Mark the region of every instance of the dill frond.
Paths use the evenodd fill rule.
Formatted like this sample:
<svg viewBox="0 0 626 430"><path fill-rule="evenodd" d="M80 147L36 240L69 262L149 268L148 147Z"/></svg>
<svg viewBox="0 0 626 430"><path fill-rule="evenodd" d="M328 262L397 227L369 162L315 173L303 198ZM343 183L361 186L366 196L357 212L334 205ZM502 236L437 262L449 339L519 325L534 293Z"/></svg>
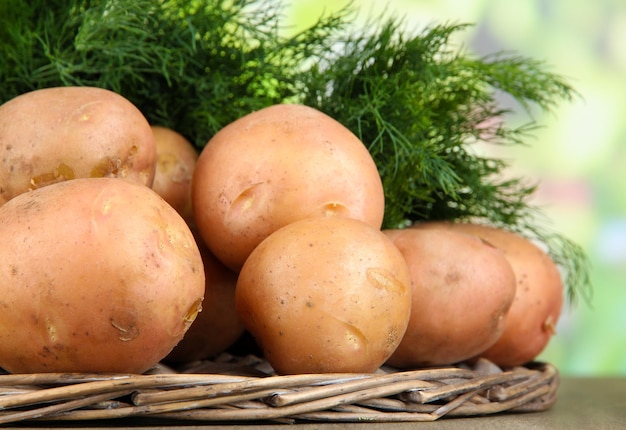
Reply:
<svg viewBox="0 0 626 430"><path fill-rule="evenodd" d="M568 294L573 302L578 295L588 296L589 286L586 256L575 244L537 224L539 210L528 202L537 185L522 178L505 178L504 171L509 165L503 160L481 156L474 148L479 141L502 146L524 144L538 125L532 121L516 128L509 128L503 118L509 111L498 107L495 96L497 91L506 92L530 112L534 107L549 110L560 101L571 99L577 93L561 77L548 72L542 63L525 58L500 53L480 58L450 49L450 39L453 34L466 28L468 24L443 24L433 26L414 36L409 36L400 29L401 21L390 18L372 33L345 33L334 42L335 49L322 56L303 77L305 92L304 103L313 106L337 119L357 134L368 147L376 162L384 184L386 203L384 228L396 228L422 220L479 220L516 231L546 244L552 257L563 267L567 276Z"/></svg>
<svg viewBox="0 0 626 430"><path fill-rule="evenodd" d="M529 113L536 107L547 111L577 95L571 86L561 77L547 71L544 63L504 52L478 58L451 47L450 38L470 24L438 24L413 35L402 29L401 20L381 18L356 31L351 26L352 6L319 19L313 26L291 37L282 37L280 1L262 0L3 0L0 4L0 104L24 92L46 87L74 85L103 87L118 92L136 105L151 123L173 127L200 148L221 128L243 115L273 104L288 102L303 103L329 114L360 137L374 158L383 181L386 200L384 227L397 227L421 220L444 220L479 219L520 232L543 241L566 272L569 298L589 297L590 285L586 255L577 245L540 224L539 210L528 203L537 186L521 178L504 178L505 161L478 155L474 144L482 142L498 145L524 145L538 125L532 121L512 129L503 118L510 112L498 106L495 95L498 91L510 95Z"/></svg>

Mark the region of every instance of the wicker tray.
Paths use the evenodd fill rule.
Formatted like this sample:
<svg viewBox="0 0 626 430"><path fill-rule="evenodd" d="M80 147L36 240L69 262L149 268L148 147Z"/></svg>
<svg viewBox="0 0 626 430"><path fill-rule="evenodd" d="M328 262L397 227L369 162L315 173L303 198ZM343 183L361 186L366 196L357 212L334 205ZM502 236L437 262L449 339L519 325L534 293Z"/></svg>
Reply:
<svg viewBox="0 0 626 430"><path fill-rule="evenodd" d="M127 419L131 417L221 423L235 422L239 423L269 421L289 423L308 421L351 422L373 421L382 422L432 421L443 417L476 416L496 413L542 411L551 407L556 400L559 380L557 368L547 363L533 363L527 366L503 371L488 361L480 361L471 366L467 365L406 371L383 368L372 374L309 374L285 376L275 376L265 361L256 357L222 356L215 360L198 363L176 370L161 364L148 373L139 375L67 374L0 374L0 424L28 421L81 421Z"/></svg>

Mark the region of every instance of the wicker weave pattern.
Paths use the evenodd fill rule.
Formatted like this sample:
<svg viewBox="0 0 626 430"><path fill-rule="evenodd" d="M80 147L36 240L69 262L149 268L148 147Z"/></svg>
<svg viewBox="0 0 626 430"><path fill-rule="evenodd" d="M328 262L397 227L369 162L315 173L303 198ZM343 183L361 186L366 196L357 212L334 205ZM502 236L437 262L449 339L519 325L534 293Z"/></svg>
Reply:
<svg viewBox="0 0 626 430"><path fill-rule="evenodd" d="M535 363L531 366L504 371L482 363L479 367L458 366L410 371L396 371L384 368L373 374L322 374L279 376L259 376L258 367L233 367L222 373L205 373L207 365L175 372L165 367L144 375L58 374L0 375L0 424L29 420L66 421L97 420L142 417L209 422L248 422L271 421L291 423L301 420L343 422L376 421L383 422L417 421L433 421L442 417L475 416L504 412L546 411L555 402L558 385L558 373L555 367L546 363Z"/></svg>

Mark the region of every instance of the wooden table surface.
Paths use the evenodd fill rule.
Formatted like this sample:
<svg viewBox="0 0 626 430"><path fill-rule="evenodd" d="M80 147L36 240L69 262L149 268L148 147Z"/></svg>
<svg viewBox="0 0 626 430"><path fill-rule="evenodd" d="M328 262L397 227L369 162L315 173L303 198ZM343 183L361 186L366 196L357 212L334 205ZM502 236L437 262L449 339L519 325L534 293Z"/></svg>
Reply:
<svg viewBox="0 0 626 430"><path fill-rule="evenodd" d="M464 418L444 418L431 423L344 423L322 424L318 423L290 425L286 424L214 425L201 425L189 423L169 423L165 425L158 422L135 421L127 422L107 422L74 424L60 423L53 427L48 424L33 428L31 424L22 423L18 426L1 428L39 429L46 428L64 429L89 428L129 428L140 429L219 430L247 430L251 429L274 430L280 429L307 430L317 429L326 430L405 430L426 429L461 430L481 429L485 430L498 429L512 430L519 429L626 429L626 378L561 378L557 403L549 410L537 413L507 414L491 416Z"/></svg>

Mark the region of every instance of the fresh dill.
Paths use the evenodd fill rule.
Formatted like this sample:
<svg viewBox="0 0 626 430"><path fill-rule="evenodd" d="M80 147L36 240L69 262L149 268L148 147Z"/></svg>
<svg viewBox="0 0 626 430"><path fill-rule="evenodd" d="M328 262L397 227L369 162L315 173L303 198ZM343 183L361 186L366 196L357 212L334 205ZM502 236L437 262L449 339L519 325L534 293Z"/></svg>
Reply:
<svg viewBox="0 0 626 430"><path fill-rule="evenodd" d="M577 94L560 76L547 72L544 64L529 58L501 53L478 58L450 47L450 36L467 28L468 24L438 24L413 35L402 29L400 20L383 18L367 27L369 31L353 30L350 7L321 18L311 27L293 36L283 36L281 2L268 0L5 0L0 5L0 103L34 89L67 85L98 86L118 92L134 103L150 122L175 128L201 149L218 129L248 113L276 103L293 102L311 105L337 119L362 139L376 161L386 192L385 227L396 227L423 220L484 220L541 240L565 272L569 298L588 297L591 289L587 256L577 244L551 231L542 220L540 210L528 203L537 186L521 178L504 178L505 161L480 155L474 144L523 145L538 125L532 122L512 129L503 118L508 112L497 104L495 92L510 94L524 109L550 109Z"/></svg>
<svg viewBox="0 0 626 430"><path fill-rule="evenodd" d="M450 49L450 39L453 34L466 28L468 24L441 24L430 27L411 37L401 30L401 21L389 18L372 32L341 33L333 44L334 49L321 56L302 76L304 103L313 106L338 120L357 134L368 148L376 161L382 178L386 195L385 227L392 228L427 220L462 220L483 221L518 232L545 245L553 258L564 268L570 301L575 301L580 293L587 299L590 293L590 281L587 271L588 260L582 249L572 241L549 230L538 208L528 203L537 186L523 178L507 178L503 171L509 166L504 160L482 156L474 149L477 143L504 145L524 144L538 126L532 121L516 128L508 127L504 117L509 111L498 106L494 91L506 92L529 112L535 106L550 111L559 101L570 100L576 96L576 91L560 77L547 71L544 64L530 59L501 53L479 58Z"/></svg>

